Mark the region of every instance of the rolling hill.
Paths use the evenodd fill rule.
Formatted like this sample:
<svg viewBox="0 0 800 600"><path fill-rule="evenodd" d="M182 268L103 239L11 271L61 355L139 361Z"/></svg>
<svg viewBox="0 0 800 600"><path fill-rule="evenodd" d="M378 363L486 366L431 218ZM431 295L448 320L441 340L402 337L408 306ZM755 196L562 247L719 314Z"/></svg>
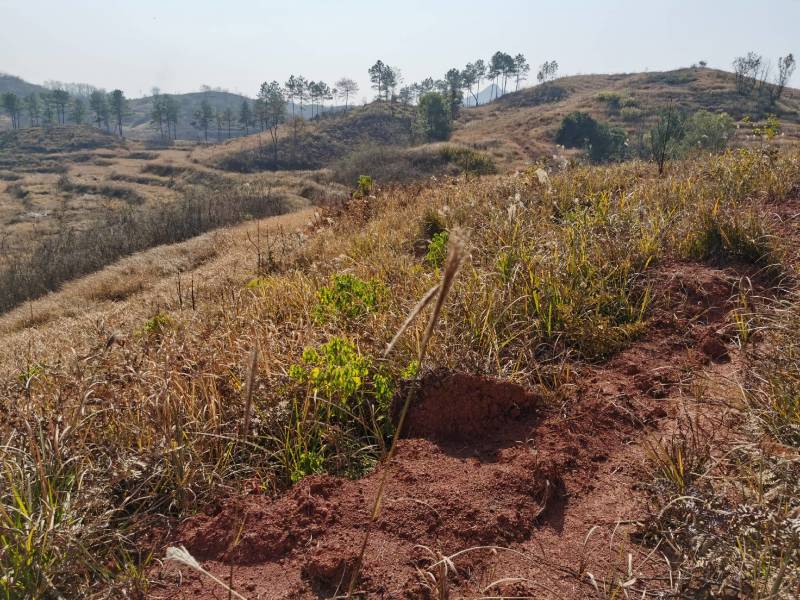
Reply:
<svg viewBox="0 0 800 600"><path fill-rule="evenodd" d="M782 140L800 140L800 91L788 88L777 106L770 108L755 98L741 96L736 92L734 74L719 70L698 68L660 72L601 75L582 75L561 78L545 85L538 85L505 95L491 103L463 110L452 135L452 141L489 152L498 164L514 169L563 151L556 148L555 135L564 116L574 111L588 112L596 119L625 129L632 138L652 125L658 110L672 103L689 112L705 109L714 112L725 111L738 121L748 116L757 121L772 111L777 114L782 126ZM743 142L748 132L741 128L738 135ZM615 107L615 103L628 105Z"/></svg>
<svg viewBox="0 0 800 600"><path fill-rule="evenodd" d="M230 137L242 136L244 132L238 122L238 116L243 101L247 100L252 103L253 99L243 95L224 91L210 90L169 95L179 102L179 115L177 138L184 140L203 140L203 133L191 125L194 113L206 99L215 111L223 111L229 107L234 113L234 121ZM158 138L158 133L150 124L150 114L152 106L152 96L128 99L129 112L123 123L127 138L145 140ZM40 94L49 90L43 86L30 83L19 77L8 74L0 74L0 93L11 92L21 96L26 96L32 93ZM294 113L310 119L312 109L308 106L295 105ZM8 117L0 111L0 129L8 129L10 124ZM209 129L209 141L217 140L216 123ZM326 107L326 112L340 110L341 107ZM226 124L225 129L221 134L222 139L228 139ZM291 102L288 106L288 112L293 111Z"/></svg>

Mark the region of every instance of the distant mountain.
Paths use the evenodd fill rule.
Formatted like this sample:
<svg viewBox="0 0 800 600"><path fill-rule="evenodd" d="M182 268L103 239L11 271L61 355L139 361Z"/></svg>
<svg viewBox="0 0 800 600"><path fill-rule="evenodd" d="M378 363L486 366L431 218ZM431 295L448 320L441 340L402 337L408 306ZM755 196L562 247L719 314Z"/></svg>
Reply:
<svg viewBox="0 0 800 600"><path fill-rule="evenodd" d="M47 90L44 87L27 82L20 78L9 74L0 73L0 94L8 92L14 93L20 96L26 96L32 93L38 93Z"/></svg>
<svg viewBox="0 0 800 600"><path fill-rule="evenodd" d="M479 106L485 104L494 100L496 96L501 96L502 94L500 87L494 84L491 84L477 94L478 102ZM468 107L472 107L476 106L475 98L471 94L467 93L464 98L464 105Z"/></svg>
<svg viewBox="0 0 800 600"><path fill-rule="evenodd" d="M214 111L223 111L229 107L235 115L231 130L231 138L245 134L237 121L243 100L254 101L244 95L221 91L209 90L180 94L170 94L179 102L179 116L177 132L178 139L198 140L203 137L203 133L191 125L194 113L198 110L203 100L207 100ZM129 113L122 125L126 136L135 139L152 139L158 137L158 131L150 125L150 114L152 107L152 96L129 99ZM46 87L27 82L21 78L13 75L0 73L0 93L11 92L23 97L33 93L41 93L49 91ZM295 115L311 118L311 108L307 104L302 107L294 106ZM0 108L0 129L10 128L10 121ZM215 122L209 130L209 139L217 139L217 127ZM340 107L327 106L324 111L340 110ZM227 139L227 123L221 137ZM292 115L292 104L287 105L287 112Z"/></svg>

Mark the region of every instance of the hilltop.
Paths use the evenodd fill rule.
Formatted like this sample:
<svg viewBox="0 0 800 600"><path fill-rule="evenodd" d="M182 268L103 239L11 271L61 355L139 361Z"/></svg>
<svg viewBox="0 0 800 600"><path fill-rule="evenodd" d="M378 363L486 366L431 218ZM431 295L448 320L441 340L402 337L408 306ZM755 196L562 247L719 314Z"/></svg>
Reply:
<svg viewBox="0 0 800 600"><path fill-rule="evenodd" d="M651 128L662 108L674 105L690 114L697 111L726 112L738 122L748 116L754 121L762 120L768 113L775 112L782 126L782 139L788 143L800 138L800 93L788 88L777 106L770 107L753 97L744 97L736 93L734 74L704 67L664 72L563 77L546 84L521 89L479 106L464 106L454 123L450 144L486 154L499 170L514 170L558 154L569 158L577 152L556 148L555 136L563 118L574 110L588 113L598 120L625 129L631 140L636 140ZM300 169L328 167L363 148L387 147L410 148L415 144L412 107L378 102L302 124L297 159L282 161L277 168ZM276 169L268 157L259 158L257 150L266 144L257 133L213 148L210 164L229 170ZM279 154L286 160L292 155L289 126L282 128ZM750 132L740 131L737 143L745 143ZM373 168L380 173L384 162L377 162Z"/></svg>
<svg viewBox="0 0 800 600"><path fill-rule="evenodd" d="M632 139L651 126L659 109L674 104L690 113L703 109L715 112L725 111L738 121L748 116L755 120L761 119L769 112L775 112L781 121L784 138L788 140L800 140L800 92L788 88L777 106L770 108L752 97L743 97L736 92L734 74L704 67L662 72L604 75L580 75L561 78L544 85L539 85L508 94L491 103L462 111L451 139L455 142L487 151L499 165L516 168L557 153L555 135L563 118L574 110L589 113L599 121L604 121L624 128ZM604 92L611 100L602 100Z"/></svg>

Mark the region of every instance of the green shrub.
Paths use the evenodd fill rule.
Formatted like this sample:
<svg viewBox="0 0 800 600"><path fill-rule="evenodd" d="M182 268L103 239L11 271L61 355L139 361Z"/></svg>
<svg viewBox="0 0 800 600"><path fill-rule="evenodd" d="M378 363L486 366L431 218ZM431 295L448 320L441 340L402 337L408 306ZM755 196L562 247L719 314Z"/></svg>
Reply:
<svg viewBox="0 0 800 600"><path fill-rule="evenodd" d="M145 322L142 329L145 334L157 336L161 335L174 326L174 321L169 315L159 312Z"/></svg>
<svg viewBox="0 0 800 600"><path fill-rule="evenodd" d="M496 168L494 163L488 155L475 151L469 148L463 148L448 145L443 147L439 153L446 162L456 164L463 172L478 175L484 175L496 173Z"/></svg>
<svg viewBox="0 0 800 600"><path fill-rule="evenodd" d="M382 283L376 280L365 281L352 274L337 274L332 277L329 285L321 288L317 293L317 303L313 310L314 319L321 323L337 318L354 319L364 315L376 309L380 299L384 292L384 287Z"/></svg>
<svg viewBox="0 0 800 600"><path fill-rule="evenodd" d="M604 123L599 123L590 142L589 154L592 161L596 163L625 160L627 154L627 135L624 129L616 127L610 127Z"/></svg>
<svg viewBox="0 0 800 600"><path fill-rule="evenodd" d="M375 462L379 446L383 447L386 437L391 434L390 407L394 389L391 377L375 366L369 358L361 354L353 343L343 338L335 337L317 349L305 348L300 363L289 366L288 375L291 380L305 388L305 400L294 404L288 429L284 455L285 466L290 479L295 482L310 474L322 471L341 472L354 476L360 475Z"/></svg>
<svg viewBox="0 0 800 600"><path fill-rule="evenodd" d="M592 116L584 112L572 112L563 119L556 137L556 142L561 145L567 148L585 148L596 133L598 123Z"/></svg>
<svg viewBox="0 0 800 600"><path fill-rule="evenodd" d="M622 96L619 92L604 91L597 94L596 99L601 102L605 103L609 109L617 110L620 108L620 104L622 100Z"/></svg>
<svg viewBox="0 0 800 600"><path fill-rule="evenodd" d="M446 257L449 235L447 231L443 231L435 234L431 239L428 245L428 250L424 259L427 264L434 267L441 267L444 263Z"/></svg>
<svg viewBox="0 0 800 600"><path fill-rule="evenodd" d="M723 151L735 134L736 126L733 118L725 112L715 113L705 110L701 110L696 112L687 119L685 126L684 146L686 150L697 149L712 151Z"/></svg>
<svg viewBox="0 0 800 600"><path fill-rule="evenodd" d="M625 107L620 110L620 115L623 121L630 122L637 122L641 120L644 114L642 110L638 108L634 107Z"/></svg>

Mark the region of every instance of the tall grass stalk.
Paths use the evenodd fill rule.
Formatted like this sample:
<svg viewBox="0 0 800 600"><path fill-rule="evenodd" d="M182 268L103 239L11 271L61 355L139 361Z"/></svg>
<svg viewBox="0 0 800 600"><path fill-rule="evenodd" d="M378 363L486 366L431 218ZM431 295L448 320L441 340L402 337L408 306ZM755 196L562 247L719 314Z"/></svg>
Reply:
<svg viewBox="0 0 800 600"><path fill-rule="evenodd" d="M443 306L464 257L464 243L461 235L455 231L450 234L447 259L438 288L435 304L420 344L417 357L419 368L423 367L429 342L439 318ZM379 485L373 503L371 516L349 584L347 598L352 597L363 563L363 559L373 527L380 515L385 487L388 480L390 468L414 393L416 387L409 385L391 445L383 463L383 469ZM432 288L414 308L401 328L401 334L432 299L436 288ZM387 354L394 345L394 341L387 348Z"/></svg>

